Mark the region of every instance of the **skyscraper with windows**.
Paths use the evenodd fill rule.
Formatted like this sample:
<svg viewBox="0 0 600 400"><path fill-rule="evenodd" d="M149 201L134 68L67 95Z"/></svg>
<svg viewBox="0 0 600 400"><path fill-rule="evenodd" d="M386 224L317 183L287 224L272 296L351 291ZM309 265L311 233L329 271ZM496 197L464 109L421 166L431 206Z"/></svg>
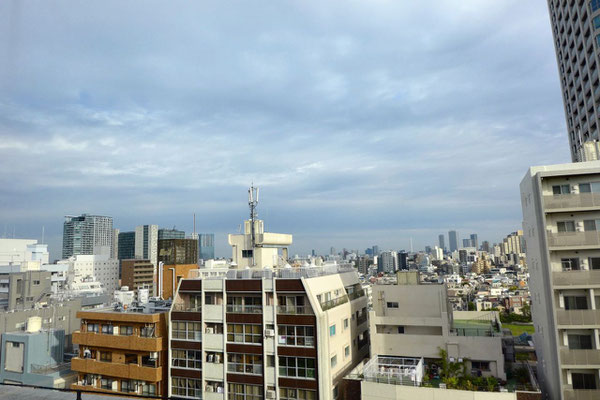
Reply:
<svg viewBox="0 0 600 400"><path fill-rule="evenodd" d="M198 240L199 246L199 259L206 260L213 259L215 258L214 247L214 239L215 235L212 233L209 234L205 233L203 234L199 234Z"/></svg>
<svg viewBox="0 0 600 400"><path fill-rule="evenodd" d="M473 247L477 250L479 247L478 239L478 235L476 234L471 234L470 237L471 247Z"/></svg>
<svg viewBox="0 0 600 400"><path fill-rule="evenodd" d="M113 242L113 222L112 217L83 214L80 216L66 216L63 228L63 240L62 257L65 259L75 255L101 255L109 257L113 254L112 250Z"/></svg>
<svg viewBox="0 0 600 400"><path fill-rule="evenodd" d="M450 252L454 252L454 251L458 250L458 235L457 231L451 230L453 231L449 231L448 236L449 234L449 244Z"/></svg>
<svg viewBox="0 0 600 400"><path fill-rule="evenodd" d="M439 247L443 250L445 250L445 236L442 234L440 234L438 238L439 242Z"/></svg>
<svg viewBox="0 0 600 400"><path fill-rule="evenodd" d="M598 139L600 100L600 82L598 74L600 41L600 0L583 1L548 0L549 11L553 34L562 91L572 161L585 161L583 143Z"/></svg>

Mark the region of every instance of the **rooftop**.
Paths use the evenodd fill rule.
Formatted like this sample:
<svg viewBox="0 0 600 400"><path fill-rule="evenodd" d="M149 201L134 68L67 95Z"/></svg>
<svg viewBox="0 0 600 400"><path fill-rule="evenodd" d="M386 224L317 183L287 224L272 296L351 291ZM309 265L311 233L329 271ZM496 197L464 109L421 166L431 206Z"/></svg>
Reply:
<svg viewBox="0 0 600 400"><path fill-rule="evenodd" d="M327 264L322 266L294 267L287 267L275 269L265 268L239 269L222 269L224 275L220 276L209 276L203 278L205 279L270 279L274 278L285 279L292 279L309 278L358 271L350 264ZM199 279L208 273L218 271L221 269L197 269L189 271L188 279Z"/></svg>

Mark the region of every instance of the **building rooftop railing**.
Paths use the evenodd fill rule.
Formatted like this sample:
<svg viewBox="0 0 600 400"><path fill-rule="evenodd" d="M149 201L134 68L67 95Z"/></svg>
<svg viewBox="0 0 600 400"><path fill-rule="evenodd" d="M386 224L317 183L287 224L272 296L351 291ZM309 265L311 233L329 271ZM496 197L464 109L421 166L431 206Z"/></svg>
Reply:
<svg viewBox="0 0 600 400"><path fill-rule="evenodd" d="M347 303L349 301L347 295L343 295L339 297L338 298L326 301L321 302L320 304L323 311L326 311L335 307L339 305Z"/></svg>
<svg viewBox="0 0 600 400"><path fill-rule="evenodd" d="M203 279L226 279L230 280L237 279L270 279L274 278L283 279L291 279L310 278L356 271L352 264L333 264L331 265L309 267L297 267L273 269L269 268L233 269L229 269L225 271L223 276L212 276L206 277ZM201 279L210 269L196 269L190 271L188 275L188 279Z"/></svg>

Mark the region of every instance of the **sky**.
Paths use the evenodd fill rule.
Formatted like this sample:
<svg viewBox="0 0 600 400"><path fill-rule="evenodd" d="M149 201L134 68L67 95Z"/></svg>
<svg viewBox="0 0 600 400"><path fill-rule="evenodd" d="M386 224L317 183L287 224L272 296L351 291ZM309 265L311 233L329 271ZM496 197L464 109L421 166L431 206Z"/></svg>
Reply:
<svg viewBox="0 0 600 400"><path fill-rule="evenodd" d="M432 2L368 0L362 1L113 1L3 0L0 9L0 236L42 239L42 227L53 258L60 257L64 216L84 213L113 216L114 226L124 232L144 223L191 231L195 212L198 232L215 232L217 257L230 255L226 233L236 233L241 222L248 217L247 189L252 182L261 189L258 211L268 231L294 234L292 253L329 253L330 247L361 250L376 244L382 249L409 249L411 237L415 250L437 243L438 234L457 229L460 239L477 232L480 241L497 242L522 226L519 184L529 166L570 162L568 140L546 1L498 0L443 0Z"/></svg>

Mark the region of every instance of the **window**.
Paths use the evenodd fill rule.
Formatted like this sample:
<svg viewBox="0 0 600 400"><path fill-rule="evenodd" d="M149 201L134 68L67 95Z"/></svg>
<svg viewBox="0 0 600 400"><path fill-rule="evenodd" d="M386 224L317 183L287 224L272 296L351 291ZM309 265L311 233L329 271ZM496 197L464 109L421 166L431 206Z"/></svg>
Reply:
<svg viewBox="0 0 600 400"><path fill-rule="evenodd" d="M349 327L349 320L350 319L346 318L345 317L343 325L345 330L346 329Z"/></svg>
<svg viewBox="0 0 600 400"><path fill-rule="evenodd" d="M125 354L125 363L128 364L138 364L138 358L137 354Z"/></svg>
<svg viewBox="0 0 600 400"><path fill-rule="evenodd" d="M572 373L572 385L573 389L597 389L595 375L591 373Z"/></svg>
<svg viewBox="0 0 600 400"><path fill-rule="evenodd" d="M140 337L154 337L155 335L155 326L153 325L146 325L146 326L140 329Z"/></svg>
<svg viewBox="0 0 600 400"><path fill-rule="evenodd" d="M264 398L263 393L263 386L234 383L228 383L228 400L261 400Z"/></svg>
<svg viewBox="0 0 600 400"><path fill-rule="evenodd" d="M557 222L557 228L558 232L575 232L575 225L574 221L560 221L562 222Z"/></svg>
<svg viewBox="0 0 600 400"><path fill-rule="evenodd" d="M588 309L587 298L584 296L564 296L564 300L565 310L584 310Z"/></svg>
<svg viewBox="0 0 600 400"><path fill-rule="evenodd" d="M583 221L584 225L584 231L595 231L600 230L600 220L585 220Z"/></svg>
<svg viewBox="0 0 600 400"><path fill-rule="evenodd" d="M113 332L112 325L108 325L104 324L101 326L101 330L103 334L113 334Z"/></svg>
<svg viewBox="0 0 600 400"><path fill-rule="evenodd" d="M131 326L121 326L120 325L119 330L120 335L130 336L133 335L133 327Z"/></svg>
<svg viewBox="0 0 600 400"><path fill-rule="evenodd" d="M261 325L245 324L227 324L227 341L237 343L258 344L262 343L263 338Z"/></svg>
<svg viewBox="0 0 600 400"><path fill-rule="evenodd" d="M100 352L100 361L107 362L112 362L112 354L109 352Z"/></svg>
<svg viewBox="0 0 600 400"><path fill-rule="evenodd" d="M143 383L142 386L142 395L147 396L156 396L156 385L154 384Z"/></svg>
<svg viewBox="0 0 600 400"><path fill-rule="evenodd" d="M88 323L87 326L87 332L91 332L98 333L99 331L99 324L95 323Z"/></svg>
<svg viewBox="0 0 600 400"><path fill-rule="evenodd" d="M38 286L36 285L40 285L40 281L38 280L34 280L33 283L33 285Z"/></svg>
<svg viewBox="0 0 600 400"><path fill-rule="evenodd" d="M335 336L336 332L336 325L334 324L329 327L329 334L330 338L331 336Z"/></svg>
<svg viewBox="0 0 600 400"><path fill-rule="evenodd" d="M350 356L350 346L345 346L344 351L344 356L346 357Z"/></svg>
<svg viewBox="0 0 600 400"><path fill-rule="evenodd" d="M580 270L580 262L579 258L562 258L561 261L562 269L563 271Z"/></svg>
<svg viewBox="0 0 600 400"><path fill-rule="evenodd" d="M300 326L282 325L278 325L278 344L288 346L297 346L314 347L315 340L314 337L314 326Z"/></svg>
<svg viewBox="0 0 600 400"><path fill-rule="evenodd" d="M552 186L553 194L553 195L570 194L570 185L566 184L568 185L556 185Z"/></svg>
<svg viewBox="0 0 600 400"><path fill-rule="evenodd" d="M339 396L339 386L337 385L335 386L334 386L332 394L333 394L333 399L337 399Z"/></svg>
<svg viewBox="0 0 600 400"><path fill-rule="evenodd" d="M229 353L227 356L227 372L232 373L249 374L262 375L263 367L262 356L257 354L245 354Z"/></svg>
<svg viewBox="0 0 600 400"><path fill-rule="evenodd" d="M600 268L600 257L589 257L588 259L589 265L589 269L592 270L599 270Z"/></svg>
<svg viewBox="0 0 600 400"><path fill-rule="evenodd" d="M568 336L568 345L569 349L592 349L592 335L582 335L572 334Z"/></svg>
<svg viewBox="0 0 600 400"><path fill-rule="evenodd" d="M280 388L279 392L280 396L280 400L316 400L316 392L311 390L299 389Z"/></svg>
<svg viewBox="0 0 600 400"><path fill-rule="evenodd" d="M132 381L126 380L122 380L121 383L121 392L136 392L135 385Z"/></svg>
<svg viewBox="0 0 600 400"><path fill-rule="evenodd" d="M398 334L403 334L405 333L405 329L404 326L398 326L397 328Z"/></svg>
<svg viewBox="0 0 600 400"><path fill-rule="evenodd" d="M172 321L172 335L173 339L190 340L201 341L201 322L181 321Z"/></svg>
<svg viewBox="0 0 600 400"><path fill-rule="evenodd" d="M101 388L103 389L107 389L112 390L113 388L113 379L103 378L99 381L101 381Z"/></svg>
<svg viewBox="0 0 600 400"><path fill-rule="evenodd" d="M172 394L175 396L180 396L192 398L202 399L202 381L199 379L172 377Z"/></svg>
<svg viewBox="0 0 600 400"><path fill-rule="evenodd" d="M337 364L337 355L333 355L335 356L331 357L330 362L331 368L334 368Z"/></svg>
<svg viewBox="0 0 600 400"><path fill-rule="evenodd" d="M387 308L399 308L399 303L397 302L387 302Z"/></svg>
<svg viewBox="0 0 600 400"><path fill-rule="evenodd" d="M190 350L176 349L172 349L172 366L177 368L181 368L201 370L202 364L202 355L201 351Z"/></svg>
<svg viewBox="0 0 600 400"><path fill-rule="evenodd" d="M489 371L490 369L489 364L491 364L487 361L471 361L471 365L472 369L474 369L482 371Z"/></svg>
<svg viewBox="0 0 600 400"><path fill-rule="evenodd" d="M279 359L279 373L281 376L292 377L308 378L315 379L315 359L313 358L290 357L280 356Z"/></svg>
<svg viewBox="0 0 600 400"><path fill-rule="evenodd" d="M600 193L600 182L592 182L590 183L583 183L579 184L579 189L580 193ZM600 16L596 16L598 17L594 18L594 19L595 24L597 19L600 24Z"/></svg>
<svg viewBox="0 0 600 400"><path fill-rule="evenodd" d="M240 313L262 313L262 297L254 296L228 296L227 301L227 312Z"/></svg>
<svg viewBox="0 0 600 400"><path fill-rule="evenodd" d="M242 257L245 258L252 258L253 256L253 250L242 250Z"/></svg>

